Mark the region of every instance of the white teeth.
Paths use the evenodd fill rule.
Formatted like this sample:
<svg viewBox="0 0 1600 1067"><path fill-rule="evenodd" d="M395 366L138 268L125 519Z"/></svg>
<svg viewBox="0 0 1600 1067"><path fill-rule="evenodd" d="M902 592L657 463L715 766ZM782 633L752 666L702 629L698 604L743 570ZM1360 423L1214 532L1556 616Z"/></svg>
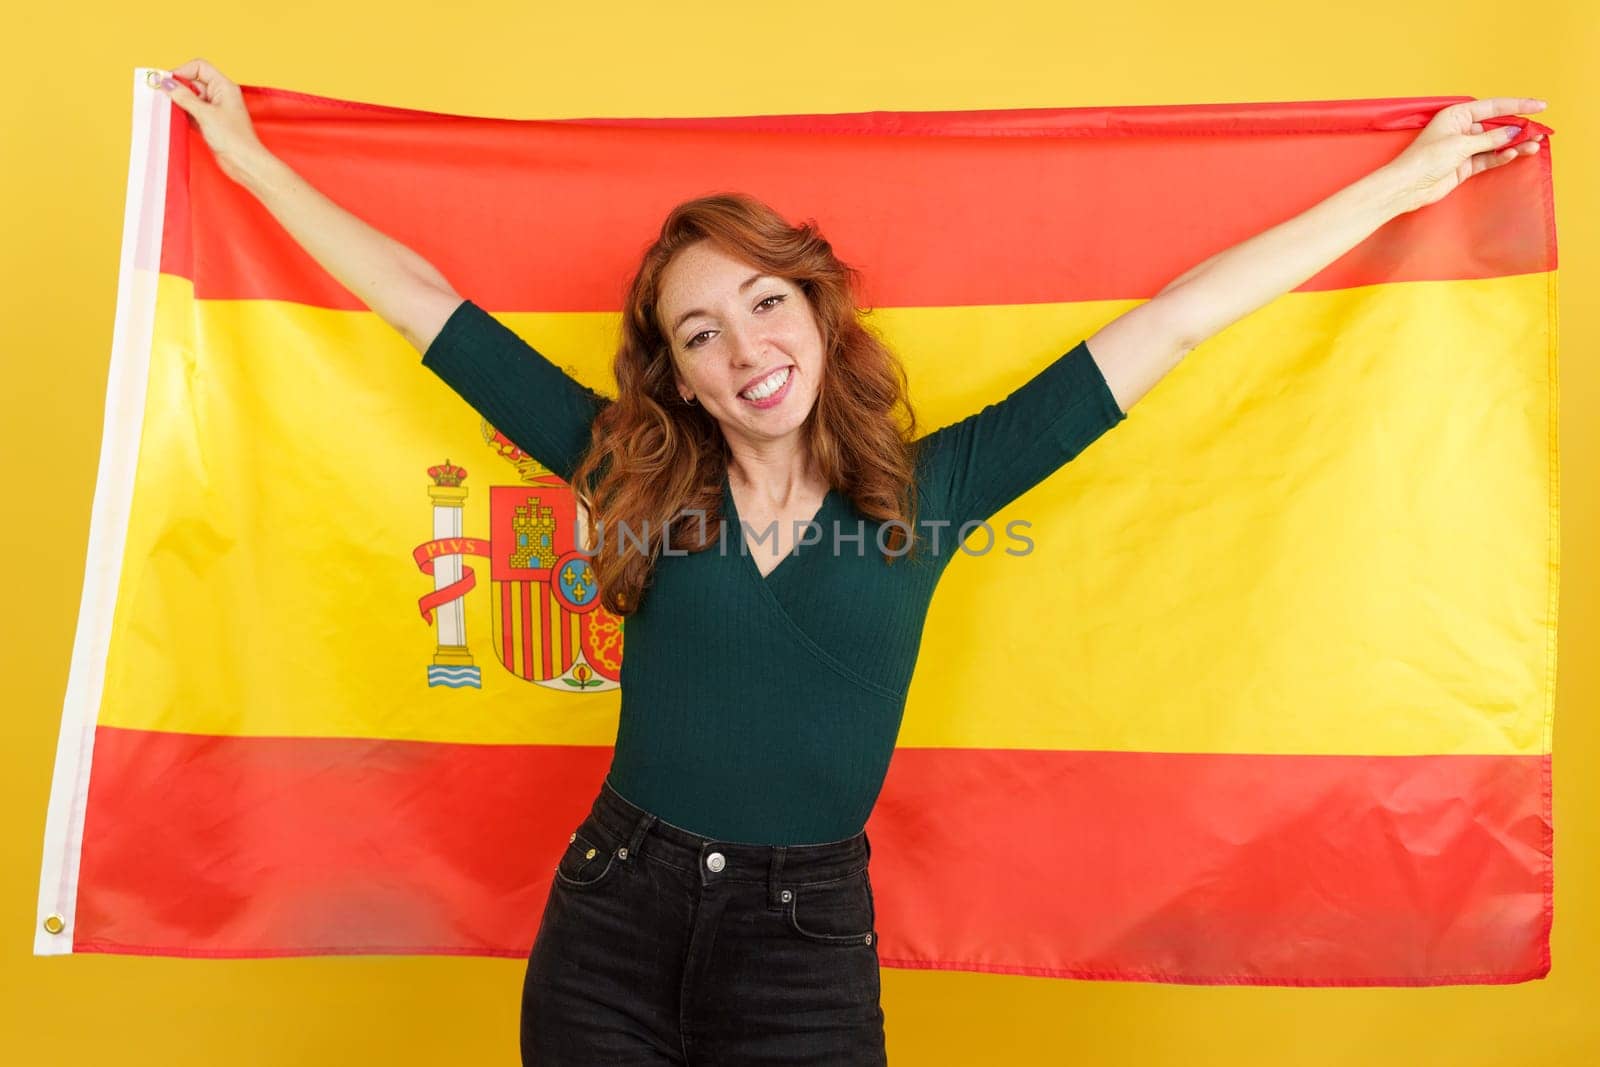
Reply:
<svg viewBox="0 0 1600 1067"><path fill-rule="evenodd" d="M761 382L740 394L749 399L760 400L770 396L784 385L788 378L790 369L786 367L775 372Z"/></svg>

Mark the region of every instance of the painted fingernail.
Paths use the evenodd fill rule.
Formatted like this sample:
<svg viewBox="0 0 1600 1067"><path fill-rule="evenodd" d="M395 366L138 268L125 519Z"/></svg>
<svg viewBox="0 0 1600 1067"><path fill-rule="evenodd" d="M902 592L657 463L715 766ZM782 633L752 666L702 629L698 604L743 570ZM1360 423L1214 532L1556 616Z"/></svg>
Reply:
<svg viewBox="0 0 1600 1067"><path fill-rule="evenodd" d="M172 90L176 87L177 83L170 78L163 78L161 82L161 88L168 90Z"/></svg>

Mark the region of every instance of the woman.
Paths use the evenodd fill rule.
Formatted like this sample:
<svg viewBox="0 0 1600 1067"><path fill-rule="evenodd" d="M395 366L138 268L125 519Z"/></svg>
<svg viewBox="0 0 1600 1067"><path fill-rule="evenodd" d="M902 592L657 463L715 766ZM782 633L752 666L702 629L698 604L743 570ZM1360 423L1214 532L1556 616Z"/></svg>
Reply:
<svg viewBox="0 0 1600 1067"><path fill-rule="evenodd" d="M1068 351L999 403L919 438L899 363L858 321L851 271L812 226L792 227L758 200L738 195L707 196L675 207L640 266L625 303L613 401L586 389L453 288L428 262L328 201L258 142L238 88L201 59L176 70L199 85L199 96L169 79L163 87L196 122L224 173L250 190L317 261L423 352L423 361L511 439L575 487L596 527L589 543L607 607L628 617L620 728L608 778L558 863L523 983L522 1048L524 1063L884 1063L885 1054L866 824L891 756L928 606L943 567L971 530L1103 435L1195 345L1317 272L1391 218L1442 198L1473 174L1538 150L1538 137L1514 148L1484 121L1544 106L1527 99L1479 100L1442 109L1398 158L1291 220L1205 261Z"/></svg>

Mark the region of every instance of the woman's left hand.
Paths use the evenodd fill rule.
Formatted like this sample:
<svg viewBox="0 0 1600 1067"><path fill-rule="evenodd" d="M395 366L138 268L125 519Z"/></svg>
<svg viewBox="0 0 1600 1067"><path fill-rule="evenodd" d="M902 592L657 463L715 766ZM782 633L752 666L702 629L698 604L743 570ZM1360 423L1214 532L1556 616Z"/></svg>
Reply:
<svg viewBox="0 0 1600 1067"><path fill-rule="evenodd" d="M1413 142L1387 166L1395 171L1401 183L1401 212L1407 212L1439 201L1474 174L1511 163L1519 157L1536 153L1544 135L1540 132L1512 148L1505 147L1523 128L1520 122L1484 127L1487 120L1545 109L1546 103L1539 99L1502 97L1479 99L1447 106L1437 112Z"/></svg>

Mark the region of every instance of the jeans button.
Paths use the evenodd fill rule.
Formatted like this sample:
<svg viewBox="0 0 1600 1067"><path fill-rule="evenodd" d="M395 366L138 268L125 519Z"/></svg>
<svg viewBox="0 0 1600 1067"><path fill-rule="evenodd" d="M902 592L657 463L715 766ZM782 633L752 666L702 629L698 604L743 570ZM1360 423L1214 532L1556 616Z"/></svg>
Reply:
<svg viewBox="0 0 1600 1067"><path fill-rule="evenodd" d="M709 854L706 860L707 867L713 872L719 872L723 870L726 864L725 858L720 852L714 852Z"/></svg>

